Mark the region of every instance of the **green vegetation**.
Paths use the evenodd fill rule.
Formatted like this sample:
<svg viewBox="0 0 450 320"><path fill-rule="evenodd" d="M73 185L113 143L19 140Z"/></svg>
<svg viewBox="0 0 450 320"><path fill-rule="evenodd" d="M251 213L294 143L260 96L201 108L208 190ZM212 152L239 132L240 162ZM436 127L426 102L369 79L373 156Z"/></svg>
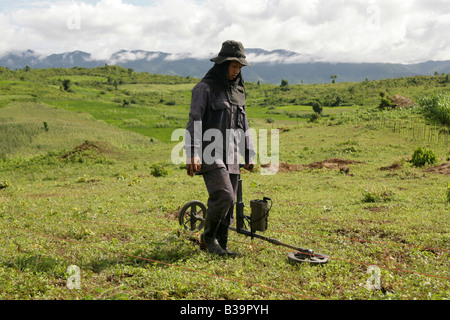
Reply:
<svg viewBox="0 0 450 320"><path fill-rule="evenodd" d="M434 120L446 126L450 126L450 93L437 93L422 97L419 101L420 106L423 108L425 115Z"/></svg>
<svg viewBox="0 0 450 320"><path fill-rule="evenodd" d="M448 260L450 203L448 125L430 116L430 110L448 100L450 87L445 75L317 85L290 84L276 85L247 83L247 111L251 127L257 129L280 129L279 172L274 175L262 175L259 164L254 173L242 172L245 202L249 211L249 201L267 196L274 201L265 235L331 256L326 266L292 265L287 258L289 250L231 232L229 246L240 255L234 259L224 259L209 255L198 247L199 233L188 233L179 226L177 215L181 207L190 200L208 200L202 178L186 176L185 166L171 163L171 151L179 141L171 141L172 130L186 127L190 101L190 91L198 79L145 74L114 66L97 68L0 70L0 257L0 299L7 299L317 299L355 299L444 300L450 298ZM405 108L391 106L380 111L381 99L399 95L415 100L417 106ZM380 286L370 287L369 266L379 266ZM81 277L79 289L68 286L72 275L70 266L78 266ZM318 106L323 107L319 117Z"/></svg>
<svg viewBox="0 0 450 320"><path fill-rule="evenodd" d="M420 147L416 149L415 149L411 159L411 162L414 166L421 167L428 164L432 164L436 163L437 159L436 155L432 150Z"/></svg>

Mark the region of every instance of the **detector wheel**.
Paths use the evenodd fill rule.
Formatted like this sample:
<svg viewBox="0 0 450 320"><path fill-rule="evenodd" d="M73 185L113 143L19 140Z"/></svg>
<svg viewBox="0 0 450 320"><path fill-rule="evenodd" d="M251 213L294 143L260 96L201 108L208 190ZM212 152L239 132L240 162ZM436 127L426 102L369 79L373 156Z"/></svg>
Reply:
<svg viewBox="0 0 450 320"><path fill-rule="evenodd" d="M196 200L192 200L185 204L181 209L178 215L179 222L184 228L186 230L194 232L198 232L204 227L206 215L206 207L204 203L200 201Z"/></svg>

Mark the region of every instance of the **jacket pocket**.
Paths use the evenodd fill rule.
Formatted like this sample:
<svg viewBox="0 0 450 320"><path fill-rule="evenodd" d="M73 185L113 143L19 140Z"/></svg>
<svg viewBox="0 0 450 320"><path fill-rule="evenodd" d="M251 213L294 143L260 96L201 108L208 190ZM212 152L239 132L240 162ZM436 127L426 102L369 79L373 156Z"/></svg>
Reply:
<svg viewBox="0 0 450 320"><path fill-rule="evenodd" d="M230 106L227 100L215 100L215 101L211 103L211 110L209 120L209 127L217 128L221 130L221 129L225 129L229 126L230 112Z"/></svg>

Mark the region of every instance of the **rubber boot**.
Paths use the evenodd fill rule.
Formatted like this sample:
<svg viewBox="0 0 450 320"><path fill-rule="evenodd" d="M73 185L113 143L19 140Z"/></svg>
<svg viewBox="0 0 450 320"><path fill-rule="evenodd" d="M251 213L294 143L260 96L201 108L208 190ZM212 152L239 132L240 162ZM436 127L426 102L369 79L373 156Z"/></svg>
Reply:
<svg viewBox="0 0 450 320"><path fill-rule="evenodd" d="M219 244L224 251L226 255L231 256L233 257L237 255L237 253L230 251L228 247L227 248L228 236L228 230L229 232L228 226L222 225L224 224L219 224L216 235Z"/></svg>
<svg viewBox="0 0 450 320"><path fill-rule="evenodd" d="M225 255L226 253L225 252L219 244L216 235L217 230L220 223L220 221L218 222L214 221L210 219L206 219L205 223L204 232L202 235L202 238L203 242L206 246L206 250L211 253L221 255Z"/></svg>

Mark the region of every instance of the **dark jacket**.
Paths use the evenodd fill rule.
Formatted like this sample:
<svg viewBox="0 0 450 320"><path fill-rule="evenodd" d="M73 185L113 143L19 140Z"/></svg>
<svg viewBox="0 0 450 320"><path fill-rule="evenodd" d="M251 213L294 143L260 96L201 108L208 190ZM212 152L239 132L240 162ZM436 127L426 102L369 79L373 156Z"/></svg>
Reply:
<svg viewBox="0 0 450 320"><path fill-rule="evenodd" d="M218 167L225 167L230 174L239 174L239 163L249 163L249 161L255 154L249 130L248 122L245 109L245 104L232 104L225 90L212 90L211 85L202 81L195 86L192 90L191 108L189 115L189 120L186 129L187 133L185 141L185 145L188 160L195 155L202 159L202 166L199 174ZM243 158L241 162L238 152ZM235 90L241 90L240 87ZM215 139L220 135L219 139Z"/></svg>

